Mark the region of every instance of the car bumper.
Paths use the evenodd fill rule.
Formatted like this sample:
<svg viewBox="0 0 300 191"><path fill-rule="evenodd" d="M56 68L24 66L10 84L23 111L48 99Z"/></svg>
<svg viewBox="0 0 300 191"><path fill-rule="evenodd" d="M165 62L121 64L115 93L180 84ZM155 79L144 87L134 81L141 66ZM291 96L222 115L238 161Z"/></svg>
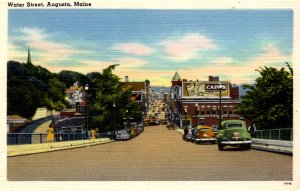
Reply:
<svg viewBox="0 0 300 191"><path fill-rule="evenodd" d="M247 141L246 140L244 141L221 141L221 144L228 145L235 145L246 144L250 144L253 142L251 140Z"/></svg>
<svg viewBox="0 0 300 191"><path fill-rule="evenodd" d="M195 141L199 142L206 141L216 141L216 138L196 138Z"/></svg>

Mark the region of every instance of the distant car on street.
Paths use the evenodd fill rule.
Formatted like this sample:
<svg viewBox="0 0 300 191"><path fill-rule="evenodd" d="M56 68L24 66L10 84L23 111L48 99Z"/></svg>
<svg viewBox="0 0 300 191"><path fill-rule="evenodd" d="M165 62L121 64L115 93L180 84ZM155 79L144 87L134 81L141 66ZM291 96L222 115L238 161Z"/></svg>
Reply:
<svg viewBox="0 0 300 191"><path fill-rule="evenodd" d="M233 146L237 146L247 150L250 150L252 141L251 136L247 129L245 122L241 120L227 120L222 122L217 138L218 148L221 152L225 148L223 147L229 145Z"/></svg>
<svg viewBox="0 0 300 191"><path fill-rule="evenodd" d="M174 130L175 129L175 125L172 123L168 122L167 121L166 126L169 130Z"/></svg>

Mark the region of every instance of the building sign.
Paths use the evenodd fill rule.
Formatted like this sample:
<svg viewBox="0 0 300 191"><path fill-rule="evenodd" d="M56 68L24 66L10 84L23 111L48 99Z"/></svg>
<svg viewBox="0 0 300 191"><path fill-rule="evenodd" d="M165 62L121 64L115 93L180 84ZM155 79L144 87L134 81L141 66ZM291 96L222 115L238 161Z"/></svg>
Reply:
<svg viewBox="0 0 300 191"><path fill-rule="evenodd" d="M206 84L205 86L207 91L213 91L226 90L227 88L227 84L221 83L223 84Z"/></svg>
<svg viewBox="0 0 300 191"><path fill-rule="evenodd" d="M221 90L221 96L225 97L229 97L230 95L230 89L229 82L225 82L223 80L220 85L217 80L216 82L210 81L187 81L182 83L183 97L205 98L219 98L220 88Z"/></svg>

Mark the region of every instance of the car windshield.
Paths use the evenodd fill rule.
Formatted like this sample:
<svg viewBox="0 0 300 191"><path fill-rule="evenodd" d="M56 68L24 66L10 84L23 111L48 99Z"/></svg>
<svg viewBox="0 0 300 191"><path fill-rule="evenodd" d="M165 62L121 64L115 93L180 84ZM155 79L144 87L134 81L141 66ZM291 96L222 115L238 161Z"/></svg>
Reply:
<svg viewBox="0 0 300 191"><path fill-rule="evenodd" d="M238 123L228 123L230 124L226 124L226 128L242 128L242 124Z"/></svg>
<svg viewBox="0 0 300 191"><path fill-rule="evenodd" d="M201 128L200 131L209 131L209 128Z"/></svg>

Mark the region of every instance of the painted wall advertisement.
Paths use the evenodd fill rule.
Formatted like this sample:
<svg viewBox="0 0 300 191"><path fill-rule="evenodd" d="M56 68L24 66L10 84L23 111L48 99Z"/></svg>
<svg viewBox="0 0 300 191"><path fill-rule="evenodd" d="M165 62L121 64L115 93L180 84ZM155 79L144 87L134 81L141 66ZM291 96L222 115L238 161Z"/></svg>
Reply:
<svg viewBox="0 0 300 191"><path fill-rule="evenodd" d="M183 97L188 97L207 98L219 98L220 90L221 88L221 96L224 97L229 97L230 95L230 87L229 82L225 81L218 82L210 81L191 81L189 82L183 82L182 86L183 90Z"/></svg>

